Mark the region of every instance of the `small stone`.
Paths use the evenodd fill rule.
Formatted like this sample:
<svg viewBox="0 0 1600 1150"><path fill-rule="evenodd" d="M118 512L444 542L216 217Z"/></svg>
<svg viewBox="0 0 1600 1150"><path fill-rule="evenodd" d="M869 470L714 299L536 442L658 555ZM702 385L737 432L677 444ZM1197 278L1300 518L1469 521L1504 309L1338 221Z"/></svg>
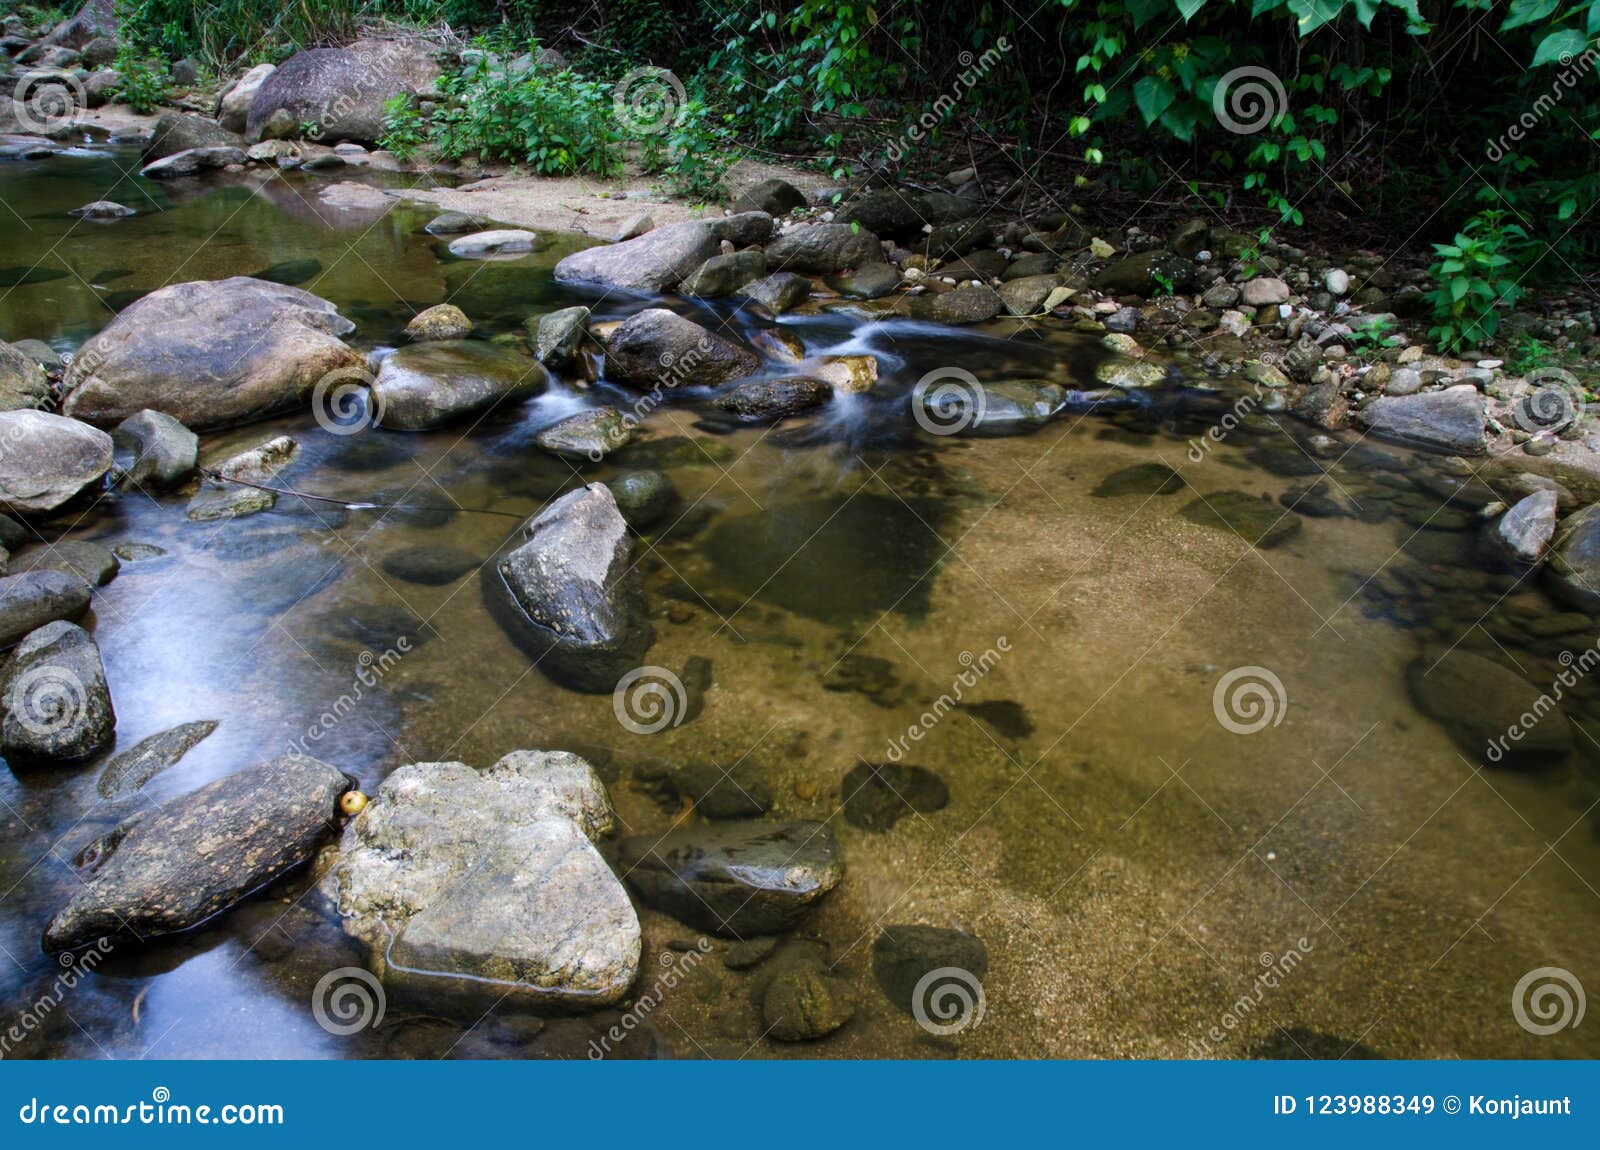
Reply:
<svg viewBox="0 0 1600 1150"><path fill-rule="evenodd" d="M848 771L842 783L842 805L846 821L859 828L880 833L888 831L906 815L931 813L944 808L950 799L946 783L934 772L924 767L902 764L868 764L862 763Z"/></svg>
<svg viewBox="0 0 1600 1150"><path fill-rule="evenodd" d="M474 325L461 309L453 304L441 303L418 313L406 326L406 333L412 340L421 341L462 339L471 333Z"/></svg>
<svg viewBox="0 0 1600 1150"><path fill-rule="evenodd" d="M761 998L762 1017L767 1035L776 1040L790 1042L815 1040L826 1036L843 1026L852 1017L854 1009L846 983L828 973L820 962L807 959L786 961L771 977Z"/></svg>

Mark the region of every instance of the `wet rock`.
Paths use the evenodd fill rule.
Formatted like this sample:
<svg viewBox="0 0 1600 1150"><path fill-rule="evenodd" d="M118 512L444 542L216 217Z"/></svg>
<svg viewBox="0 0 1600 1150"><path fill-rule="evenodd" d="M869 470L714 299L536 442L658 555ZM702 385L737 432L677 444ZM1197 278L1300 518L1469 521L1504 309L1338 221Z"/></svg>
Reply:
<svg viewBox="0 0 1600 1150"><path fill-rule="evenodd" d="M607 343L606 376L644 389L655 386L713 385L753 373L760 365L760 358L746 348L666 309L652 308L636 313L615 330Z"/></svg>
<svg viewBox="0 0 1600 1150"><path fill-rule="evenodd" d="M95 424L111 426L146 408L166 413L194 430L208 430L257 420L300 405L323 377L342 369L363 368L364 359L339 338L355 328L331 303L300 289L247 277L177 284L149 293L123 310L75 355L63 379L65 413Z"/></svg>
<svg viewBox="0 0 1600 1150"><path fill-rule="evenodd" d="M766 251L768 265L775 271L789 271L827 275L877 262L883 262L882 246L877 237L867 229L858 229L842 223L821 223L797 227L774 239Z"/></svg>
<svg viewBox="0 0 1600 1150"><path fill-rule="evenodd" d="M549 378L541 365L521 355L480 340L442 340L405 347L384 359L371 386L373 409L378 426L405 431L428 430L506 402L511 402L542 393Z"/></svg>
<svg viewBox="0 0 1600 1150"><path fill-rule="evenodd" d="M998 733L1005 737L1018 740L1026 738L1034 732L1035 727L1024 706L1014 700L987 700L959 703L961 709L990 726Z"/></svg>
<svg viewBox="0 0 1600 1150"><path fill-rule="evenodd" d="M1490 528L1491 543L1503 557L1518 565L1531 566L1541 561L1555 533L1557 518L1557 494L1552 490L1542 490L1526 496L1501 516Z"/></svg>
<svg viewBox="0 0 1600 1150"><path fill-rule="evenodd" d="M1157 249L1123 258L1107 266L1095 277L1094 286L1111 295L1149 296L1169 291L1181 293L1192 290L1197 269L1192 261L1169 251Z"/></svg>
<svg viewBox="0 0 1600 1150"><path fill-rule="evenodd" d="M1035 316L1045 310L1046 302L1058 288L1062 286L1060 278L1051 274L1009 279L997 289L1007 314L1015 316Z"/></svg>
<svg viewBox="0 0 1600 1150"><path fill-rule="evenodd" d="M442 586L450 584L478 568L482 561L479 556L462 548L447 545L417 544L388 553L382 558L381 567L386 573L405 582L427 586Z"/></svg>
<svg viewBox="0 0 1600 1150"><path fill-rule="evenodd" d="M842 805L846 821L859 828L880 833L888 831L903 817L913 814L928 814L942 809L948 804L949 792L945 783L935 772L923 767L898 763L882 764L861 763L846 773L842 785Z"/></svg>
<svg viewBox="0 0 1600 1150"><path fill-rule="evenodd" d="M128 750L118 754L107 763L97 782L97 791L103 798L115 801L135 795L152 779L181 760L186 753L210 735L218 727L218 722L206 720L181 724L145 738Z"/></svg>
<svg viewBox="0 0 1600 1150"><path fill-rule="evenodd" d="M535 354L538 360L553 369L562 369L570 364L580 345L591 313L587 306L573 306L540 316L534 332Z"/></svg>
<svg viewBox="0 0 1600 1150"><path fill-rule="evenodd" d="M454 305L446 303L428 308L414 316L405 329L407 335L416 342L463 339L473 331L473 324L463 311Z"/></svg>
<svg viewBox="0 0 1600 1150"><path fill-rule="evenodd" d="M189 503L186 514L191 521L202 522L245 517L271 509L276 503L276 493L251 484L270 485L279 471L291 461L298 450L297 442L288 436L278 436L236 454L212 468L221 478L208 476Z"/></svg>
<svg viewBox="0 0 1600 1150"><path fill-rule="evenodd" d="M641 576L632 561L633 542L609 488L594 483L557 499L526 526L527 541L510 553L497 567L501 592L509 593L517 612L520 631L538 656L540 669L577 690L610 692L622 674L639 665L654 636L645 609Z"/></svg>
<svg viewBox="0 0 1600 1150"><path fill-rule="evenodd" d="M86 490L99 484L113 463L111 436L78 420L31 409L0 412L0 512L23 516L47 512L63 505Z"/></svg>
<svg viewBox="0 0 1600 1150"><path fill-rule="evenodd" d="M147 164L140 172L146 179L157 180L194 176L202 172L224 168L235 164L242 165L249 159L243 149L231 146L193 147Z"/></svg>
<svg viewBox="0 0 1600 1150"><path fill-rule="evenodd" d="M246 137L253 141L264 138L269 121L276 115L297 125L316 123L319 138L374 144L384 133L385 103L399 96L423 96L433 92L439 73L427 45L413 40L359 40L345 47L305 49L296 53L261 80L251 101L245 127Z"/></svg>
<svg viewBox="0 0 1600 1150"><path fill-rule="evenodd" d="M701 221L688 222L656 228L636 238L611 245L602 245L568 255L555 266L554 274L557 281L567 283L591 283L643 293L662 294L671 290L708 260L720 253L719 238L709 225Z"/></svg>
<svg viewBox="0 0 1600 1150"><path fill-rule="evenodd" d="M540 448L554 454L597 461L629 444L634 437L635 427L626 421L623 415L613 407L603 406L584 410L560 420L535 434L534 442Z"/></svg>
<svg viewBox="0 0 1600 1150"><path fill-rule="evenodd" d="M870 391L878 380L878 359L871 355L826 356L811 368L812 377L828 383L837 394L860 394Z"/></svg>
<svg viewBox="0 0 1600 1150"><path fill-rule="evenodd" d="M1274 390L1290 387L1291 380L1277 367L1259 360L1246 360L1242 366L1241 373L1250 382L1259 386Z"/></svg>
<svg viewBox="0 0 1600 1150"><path fill-rule="evenodd" d="M461 235L486 230L491 222L483 217L456 211L449 211L433 218L423 229L427 234L437 236Z"/></svg>
<svg viewBox="0 0 1600 1150"><path fill-rule="evenodd" d="M743 251L710 257L680 285L680 294L691 296L716 297L732 295L740 288L767 275L765 255L757 251Z"/></svg>
<svg viewBox="0 0 1600 1150"><path fill-rule="evenodd" d="M1487 451L1486 416L1483 399L1475 386L1469 383L1452 386L1439 391L1403 396L1382 396L1359 410L1358 417L1377 435L1464 455L1481 455Z"/></svg>
<svg viewBox="0 0 1600 1150"><path fill-rule="evenodd" d="M97 200L71 210L68 214L82 219L94 221L106 221L129 217L138 214L135 210L116 202L107 200Z"/></svg>
<svg viewBox="0 0 1600 1150"><path fill-rule="evenodd" d="M790 272L779 272L745 285L736 293L753 302L773 316L780 315L803 303L809 298L811 291L810 281L804 277Z"/></svg>
<svg viewBox="0 0 1600 1150"><path fill-rule="evenodd" d="M670 477L658 470L645 469L625 472L608 481L606 485L612 492L620 513L628 525L636 531L647 529L662 519L678 498L678 492Z"/></svg>
<svg viewBox="0 0 1600 1150"><path fill-rule="evenodd" d="M690 925L723 937L747 938L783 932L797 924L844 876L832 830L822 822L774 823L755 821L681 828L662 836L648 835L623 840L620 846L621 865L628 880L646 903Z"/></svg>
<svg viewBox="0 0 1600 1150"><path fill-rule="evenodd" d="M142 151L142 161L147 164L193 150L220 147L242 150L244 142L240 136L212 120L196 114L179 112L164 112L159 116L151 136Z"/></svg>
<svg viewBox="0 0 1600 1150"><path fill-rule="evenodd" d="M242 136L246 128L250 108L257 93L264 82L275 70L275 65L265 63L253 67L224 91L219 100L217 111L218 122L225 130Z"/></svg>
<svg viewBox="0 0 1600 1150"><path fill-rule="evenodd" d="M773 953L779 940L775 937L767 936L732 943L723 953L723 962L726 968L732 970L744 970L751 969L759 965Z"/></svg>
<svg viewBox="0 0 1600 1150"><path fill-rule="evenodd" d="M639 783L662 801L675 804L688 800L694 804L696 813L708 819L724 820L756 818L766 813L773 801L770 787L743 763L727 768L708 762L685 764L643 764L635 770Z"/></svg>
<svg viewBox="0 0 1600 1150"><path fill-rule="evenodd" d="M1181 515L1190 522L1228 529L1253 546L1264 549L1278 546L1299 532L1302 522L1297 515L1269 501L1236 491L1210 492L1182 508Z"/></svg>
<svg viewBox="0 0 1600 1150"><path fill-rule="evenodd" d="M92 587L106 586L120 570L120 561L111 550L99 543L77 540L63 540L32 548L13 562L11 572L16 573L37 570L55 570L67 572L82 579Z"/></svg>
<svg viewBox="0 0 1600 1150"><path fill-rule="evenodd" d="M387 982L433 996L458 994L566 1008L605 1006L623 997L637 976L642 943L637 917L624 889L592 843L613 830L615 820L604 786L588 762L568 752L514 751L482 773L460 762L410 764L387 778L366 810L346 828L321 887L337 905L346 931L367 946L372 967Z"/></svg>
<svg viewBox="0 0 1600 1150"><path fill-rule="evenodd" d="M1096 379L1110 386L1130 390L1138 390L1162 386L1167 380L1167 371L1158 363L1118 355L1100 364L1096 370Z"/></svg>
<svg viewBox="0 0 1600 1150"><path fill-rule="evenodd" d="M449 245L450 254L463 258L484 258L527 253L533 250L538 239L535 233L519 229L493 229L462 236L451 241Z"/></svg>
<svg viewBox="0 0 1600 1150"><path fill-rule="evenodd" d="M88 609L92 594L91 584L76 575L59 570L43 569L0 577L0 647L10 646L30 633L55 621L77 619Z"/></svg>
<svg viewBox="0 0 1600 1150"><path fill-rule="evenodd" d="M902 277L900 271L892 265L885 262L867 263L857 269L832 275L827 280L828 286L846 298L859 299L877 299L891 294L900 285Z"/></svg>
<svg viewBox="0 0 1600 1150"><path fill-rule="evenodd" d="M765 1036L779 1041L792 1042L817 1040L836 1031L852 1018L854 1010L847 983L829 973L819 960L808 958L794 958L780 962L772 972L761 994L761 1010Z"/></svg>
<svg viewBox="0 0 1600 1150"><path fill-rule="evenodd" d="M1067 394L1060 386L1046 381L1017 380L981 385L975 394L970 388L948 393L936 387L930 388L921 395L923 414L922 425L936 433L984 436L1003 436L1027 433L1048 422L1062 409Z"/></svg>
<svg viewBox="0 0 1600 1150"><path fill-rule="evenodd" d="M1535 765L1564 757L1573 747L1571 726L1559 703L1506 666L1459 648L1429 648L1407 668L1407 682L1418 709L1441 724L1465 753L1476 761L1511 767Z"/></svg>
<svg viewBox="0 0 1600 1150"><path fill-rule="evenodd" d="M43 407L50 396L48 378L41 364L15 345L0 340L0 412Z"/></svg>
<svg viewBox="0 0 1600 1150"><path fill-rule="evenodd" d="M146 409L130 416L117 425L112 433L116 483L139 490L160 491L169 489L187 480L195 471L198 455L198 437L178 420L161 412Z"/></svg>
<svg viewBox="0 0 1600 1150"><path fill-rule="evenodd" d="M1096 497L1116 497L1126 495L1169 495L1182 490L1185 484L1180 474L1168 465L1159 463L1145 463L1124 468L1106 477L1090 494Z"/></svg>
<svg viewBox="0 0 1600 1150"><path fill-rule="evenodd" d="M838 692L858 692L880 707L893 708L905 699L908 687L900 678L893 661L852 650L841 656L822 676L823 689Z"/></svg>
<svg viewBox="0 0 1600 1150"><path fill-rule="evenodd" d="M1554 542L1546 572L1547 583L1556 597L1576 609L1594 614L1600 613L1600 504L1591 504L1562 521Z"/></svg>
<svg viewBox="0 0 1600 1150"><path fill-rule="evenodd" d="M758 183L745 191L734 201L733 210L737 212L760 211L776 218L782 217L795 210L806 206L806 197L801 191L782 179L772 178Z"/></svg>
<svg viewBox="0 0 1600 1150"><path fill-rule="evenodd" d="M817 408L831 401L834 389L822 380L804 377L788 377L777 379L748 381L737 385L718 397L716 405L744 422L772 422Z"/></svg>
<svg viewBox="0 0 1600 1150"><path fill-rule="evenodd" d="M196 926L309 859L337 820L337 802L353 781L329 764L301 756L290 756L247 768L152 809L138 812L85 852L88 877L67 905L50 921L44 936L46 950L57 951L84 946L102 937L130 935L144 940Z"/></svg>
<svg viewBox="0 0 1600 1150"><path fill-rule="evenodd" d="M950 291L937 294L915 297L910 302L910 313L917 318L952 325L964 325L984 322L1000 315L1006 309L1002 297L992 288L979 284L963 284Z"/></svg>
<svg viewBox="0 0 1600 1150"><path fill-rule="evenodd" d="M58 620L29 633L14 651L0 695L4 718L0 720L0 749L8 760L22 764L80 760L104 748L113 739L116 719L98 647L88 633L74 623Z"/></svg>
<svg viewBox="0 0 1600 1150"><path fill-rule="evenodd" d="M937 1005L929 999L935 987L923 984L923 980L936 972L961 971L980 981L987 972L988 954L986 946L979 938L962 931L923 925L894 925L885 927L874 943L872 955L874 976L879 986L894 1005L909 1015L920 1009L925 1017L934 1017L930 1011Z"/></svg>

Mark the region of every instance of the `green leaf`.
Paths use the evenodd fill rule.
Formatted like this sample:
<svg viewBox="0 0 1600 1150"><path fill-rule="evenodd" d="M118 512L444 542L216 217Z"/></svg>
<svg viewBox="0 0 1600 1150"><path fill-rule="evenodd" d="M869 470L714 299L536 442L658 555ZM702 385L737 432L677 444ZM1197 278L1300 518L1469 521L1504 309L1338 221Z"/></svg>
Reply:
<svg viewBox="0 0 1600 1150"><path fill-rule="evenodd" d="M1543 20L1554 12L1560 6L1560 0L1512 0L1507 17L1500 27L1502 32Z"/></svg>
<svg viewBox="0 0 1600 1150"><path fill-rule="evenodd" d="M1176 0L1177 8L1187 24L1205 5L1208 0Z"/></svg>
<svg viewBox="0 0 1600 1150"><path fill-rule="evenodd" d="M1147 75L1136 82L1133 89L1135 100L1147 126L1153 124L1172 104L1175 98L1174 89L1169 82L1159 77Z"/></svg>
<svg viewBox="0 0 1600 1150"><path fill-rule="evenodd" d="M1530 66L1534 67L1553 62L1561 62L1564 66L1584 51L1588 43L1587 37L1582 33L1574 29L1565 29L1548 35L1539 43Z"/></svg>

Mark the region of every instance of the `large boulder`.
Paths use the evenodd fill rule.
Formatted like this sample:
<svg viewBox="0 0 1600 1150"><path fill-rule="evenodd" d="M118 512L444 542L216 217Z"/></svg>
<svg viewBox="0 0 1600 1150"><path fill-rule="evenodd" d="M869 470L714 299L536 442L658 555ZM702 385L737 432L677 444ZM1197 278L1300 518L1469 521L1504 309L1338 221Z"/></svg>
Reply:
<svg viewBox="0 0 1600 1150"><path fill-rule="evenodd" d="M115 0L87 0L72 17L55 26L42 42L47 45L80 48L98 37L107 36L114 37L118 34L120 22L115 10L116 6Z"/></svg>
<svg viewBox="0 0 1600 1150"><path fill-rule="evenodd" d="M554 276L560 282L598 285L649 294L660 294L670 291L720 251L718 236L711 226L701 221L688 222L656 228L636 238L613 244L589 248L566 256L555 267Z"/></svg>
<svg viewBox="0 0 1600 1150"><path fill-rule="evenodd" d="M64 377L65 413L98 425L113 425L146 408L166 413L193 430L208 430L250 422L302 405L319 382L332 373L364 367L364 358L339 339L355 327L329 302L301 289L247 277L175 284L148 294L124 310L76 354Z"/></svg>
<svg viewBox="0 0 1600 1150"><path fill-rule="evenodd" d="M796 925L844 876L833 830L826 823L748 821L679 828L664 835L644 835L622 840L619 853L625 877L647 903L692 926L725 937L745 938L782 932Z"/></svg>
<svg viewBox="0 0 1600 1150"><path fill-rule="evenodd" d="M1564 757L1574 746L1571 725L1557 700L1500 663L1458 648L1429 648L1408 667L1407 680L1417 708L1441 724L1466 754L1495 766L1532 766Z"/></svg>
<svg viewBox="0 0 1600 1150"><path fill-rule="evenodd" d="M55 621L77 619L88 609L92 595L92 588L83 578L71 573L54 569L39 569L0 578L0 648L11 646L30 633Z"/></svg>
<svg viewBox="0 0 1600 1150"><path fill-rule="evenodd" d="M58 620L28 634L15 650L0 697L0 750L10 762L30 763L80 760L106 747L113 739L116 719L98 646L86 631L74 623Z"/></svg>
<svg viewBox="0 0 1600 1150"><path fill-rule="evenodd" d="M633 560L633 542L610 490L601 484L592 484L557 499L526 526L526 541L500 561L488 583L491 606L509 606L509 615L500 611L512 632L549 676L580 691L611 692L622 675L637 666L655 638L645 607L642 578Z"/></svg>
<svg viewBox="0 0 1600 1150"><path fill-rule="evenodd" d="M884 260L882 246L878 238L868 230L841 223L822 223L797 227L776 238L766 249L767 266L775 271L791 271L826 275Z"/></svg>
<svg viewBox="0 0 1600 1150"><path fill-rule="evenodd" d="M149 938L194 927L310 859L338 818L337 802L354 782L330 764L302 756L289 756L242 770L151 809L138 812L80 855L88 872L82 886L47 926L43 943L50 952L81 947L104 937Z"/></svg>
<svg viewBox="0 0 1600 1150"><path fill-rule="evenodd" d="M217 120L225 130L242 136L246 128L250 108L261 85L275 70L275 65L265 63L253 67L221 94L217 107Z"/></svg>
<svg viewBox="0 0 1600 1150"><path fill-rule="evenodd" d="M760 357L748 349L666 309L652 308L636 313L617 328L606 343L606 377L642 388L714 385L751 374L760 366Z"/></svg>
<svg viewBox="0 0 1600 1150"><path fill-rule="evenodd" d="M443 340L408 346L385 358L372 385L373 418L381 427L411 431L432 429L505 400L516 400L541 393L549 382L547 373L540 363L494 344L477 340Z"/></svg>
<svg viewBox="0 0 1600 1150"><path fill-rule="evenodd" d="M10 343L0 341L0 411L9 411L26 408L37 408L45 404L49 397L48 377L41 364Z"/></svg>
<svg viewBox="0 0 1600 1150"><path fill-rule="evenodd" d="M483 772L459 762L410 764L390 774L367 809L347 827L321 888L338 907L345 930L368 947L373 968L385 982L419 990L427 996L473 994L569 1008L610 1005L624 995L637 977L641 948L640 926L627 894L592 843L614 829L614 816L602 782L585 760L566 752L514 751Z"/></svg>
<svg viewBox="0 0 1600 1150"><path fill-rule="evenodd" d="M330 142L344 140L373 144L384 134L385 102L402 95L420 96L433 92L440 73L426 44L412 39L359 40L344 48L311 48L296 53L260 82L250 105L245 128L246 139L258 141L275 113L297 125L316 124L313 138Z"/></svg>
<svg viewBox="0 0 1600 1150"><path fill-rule="evenodd" d="M1600 615L1600 504L1592 504L1566 518L1561 524L1550 553L1546 571L1546 582L1556 596L1579 610Z"/></svg>
<svg viewBox="0 0 1600 1150"><path fill-rule="evenodd" d="M159 117L153 132L142 153L143 160L147 164L193 149L215 147L243 148L243 139L217 122L197 114L178 112L164 112Z"/></svg>
<svg viewBox="0 0 1600 1150"><path fill-rule="evenodd" d="M1486 413L1483 397L1472 383L1463 383L1432 392L1377 398L1359 410L1356 416L1378 436L1462 455L1482 455L1488 450Z"/></svg>
<svg viewBox="0 0 1600 1150"><path fill-rule="evenodd" d="M107 433L78 420L31 409L0 412L0 511L15 515L46 513L62 505L103 478L112 465L112 439Z"/></svg>

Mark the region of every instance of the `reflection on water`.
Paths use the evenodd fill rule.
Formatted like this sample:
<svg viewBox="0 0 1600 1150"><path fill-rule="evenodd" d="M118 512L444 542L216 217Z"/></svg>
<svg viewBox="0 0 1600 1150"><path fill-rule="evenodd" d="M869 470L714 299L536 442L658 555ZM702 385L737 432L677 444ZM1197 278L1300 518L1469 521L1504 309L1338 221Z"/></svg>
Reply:
<svg viewBox="0 0 1600 1150"><path fill-rule="evenodd" d="M1539 1039L1517 1026L1507 999L1527 969L1558 964L1600 987L1600 868L1593 739L1568 763L1536 773L1479 771L1409 700L1405 674L1425 643L1445 642L1513 664L1541 687L1596 635L1593 623L1481 560L1473 514L1440 504L1462 485L1446 463L1347 438L1329 448L1295 424L1256 417L1194 460L1188 447L1229 409L1226 392L1164 391L1115 416L1068 417L1018 439L932 439L909 419L910 386L935 367L1092 387L1095 340L1031 325L979 334L884 317L851 307L783 318L809 354L875 354L881 382L798 425L731 429L707 416L693 387L648 415L642 441L602 465L576 465L533 449L536 430L592 402L630 402L631 392L564 379L530 402L433 433L333 435L302 414L206 439L212 459L285 431L302 444L282 483L374 509L283 498L271 512L235 522L189 523L182 500L123 496L52 530L121 547L126 560L87 620L102 649L119 716L116 752L179 723L216 721L216 731L127 800L103 798L100 764L1 774L0 985L12 1005L42 1000L61 969L38 950L41 927L75 887L70 857L130 813L298 745L338 765L370 792L400 763L454 759L485 766L519 746L577 749L606 777L626 833L661 833L684 814L671 773L738 774L779 819L836 817L847 772L894 758L941 798L896 821L835 819L847 878L801 929L857 999L854 1020L820 1045L765 1041L755 993L765 975L719 945L619 1047L616 1056L1185 1056L1251 986L1266 954L1305 958L1213 1056L1357 1048L1398 1056L1595 1056L1593 1027ZM549 277L568 239L522 260L484 264L451 259L414 209L340 214L315 196L325 182L293 176L182 188L126 179L126 153L0 168L0 193L22 219L0 275L0 336L76 347L126 302L169 281L261 273L325 295L357 322L362 347L394 346L413 311L449 298L492 339L546 310L588 298L600 319L620 319L645 301L566 292ZM118 949L30 1031L19 1053L62 1056L580 1057L619 1014L539 1019L395 1001L382 1027L339 1038L317 1025L309 1004L319 978L362 957L296 875L182 938ZM642 466L667 471L680 499L638 548L663 667L696 667L704 704L692 720L647 737L620 728L607 697L571 694L541 676L488 614L476 567L506 550L522 520L573 486ZM982 1026L935 1041L876 989L871 946L885 924L954 926L983 938L989 954ZM1278 719L1245 736L1220 724L1212 693L1226 671L1267 668L1284 687ZM1283 515L1286 495L1300 530L1270 551L1244 544L1242 521ZM646 972L694 932L646 909ZM100 197L123 200L142 214L108 226L76 223L64 211ZM728 305L668 304L748 334L771 323ZM1566 709L1580 730L1600 734L1600 696L1585 683ZM975 654L986 673L945 706ZM1227 515L1184 514L1203 495Z"/></svg>

